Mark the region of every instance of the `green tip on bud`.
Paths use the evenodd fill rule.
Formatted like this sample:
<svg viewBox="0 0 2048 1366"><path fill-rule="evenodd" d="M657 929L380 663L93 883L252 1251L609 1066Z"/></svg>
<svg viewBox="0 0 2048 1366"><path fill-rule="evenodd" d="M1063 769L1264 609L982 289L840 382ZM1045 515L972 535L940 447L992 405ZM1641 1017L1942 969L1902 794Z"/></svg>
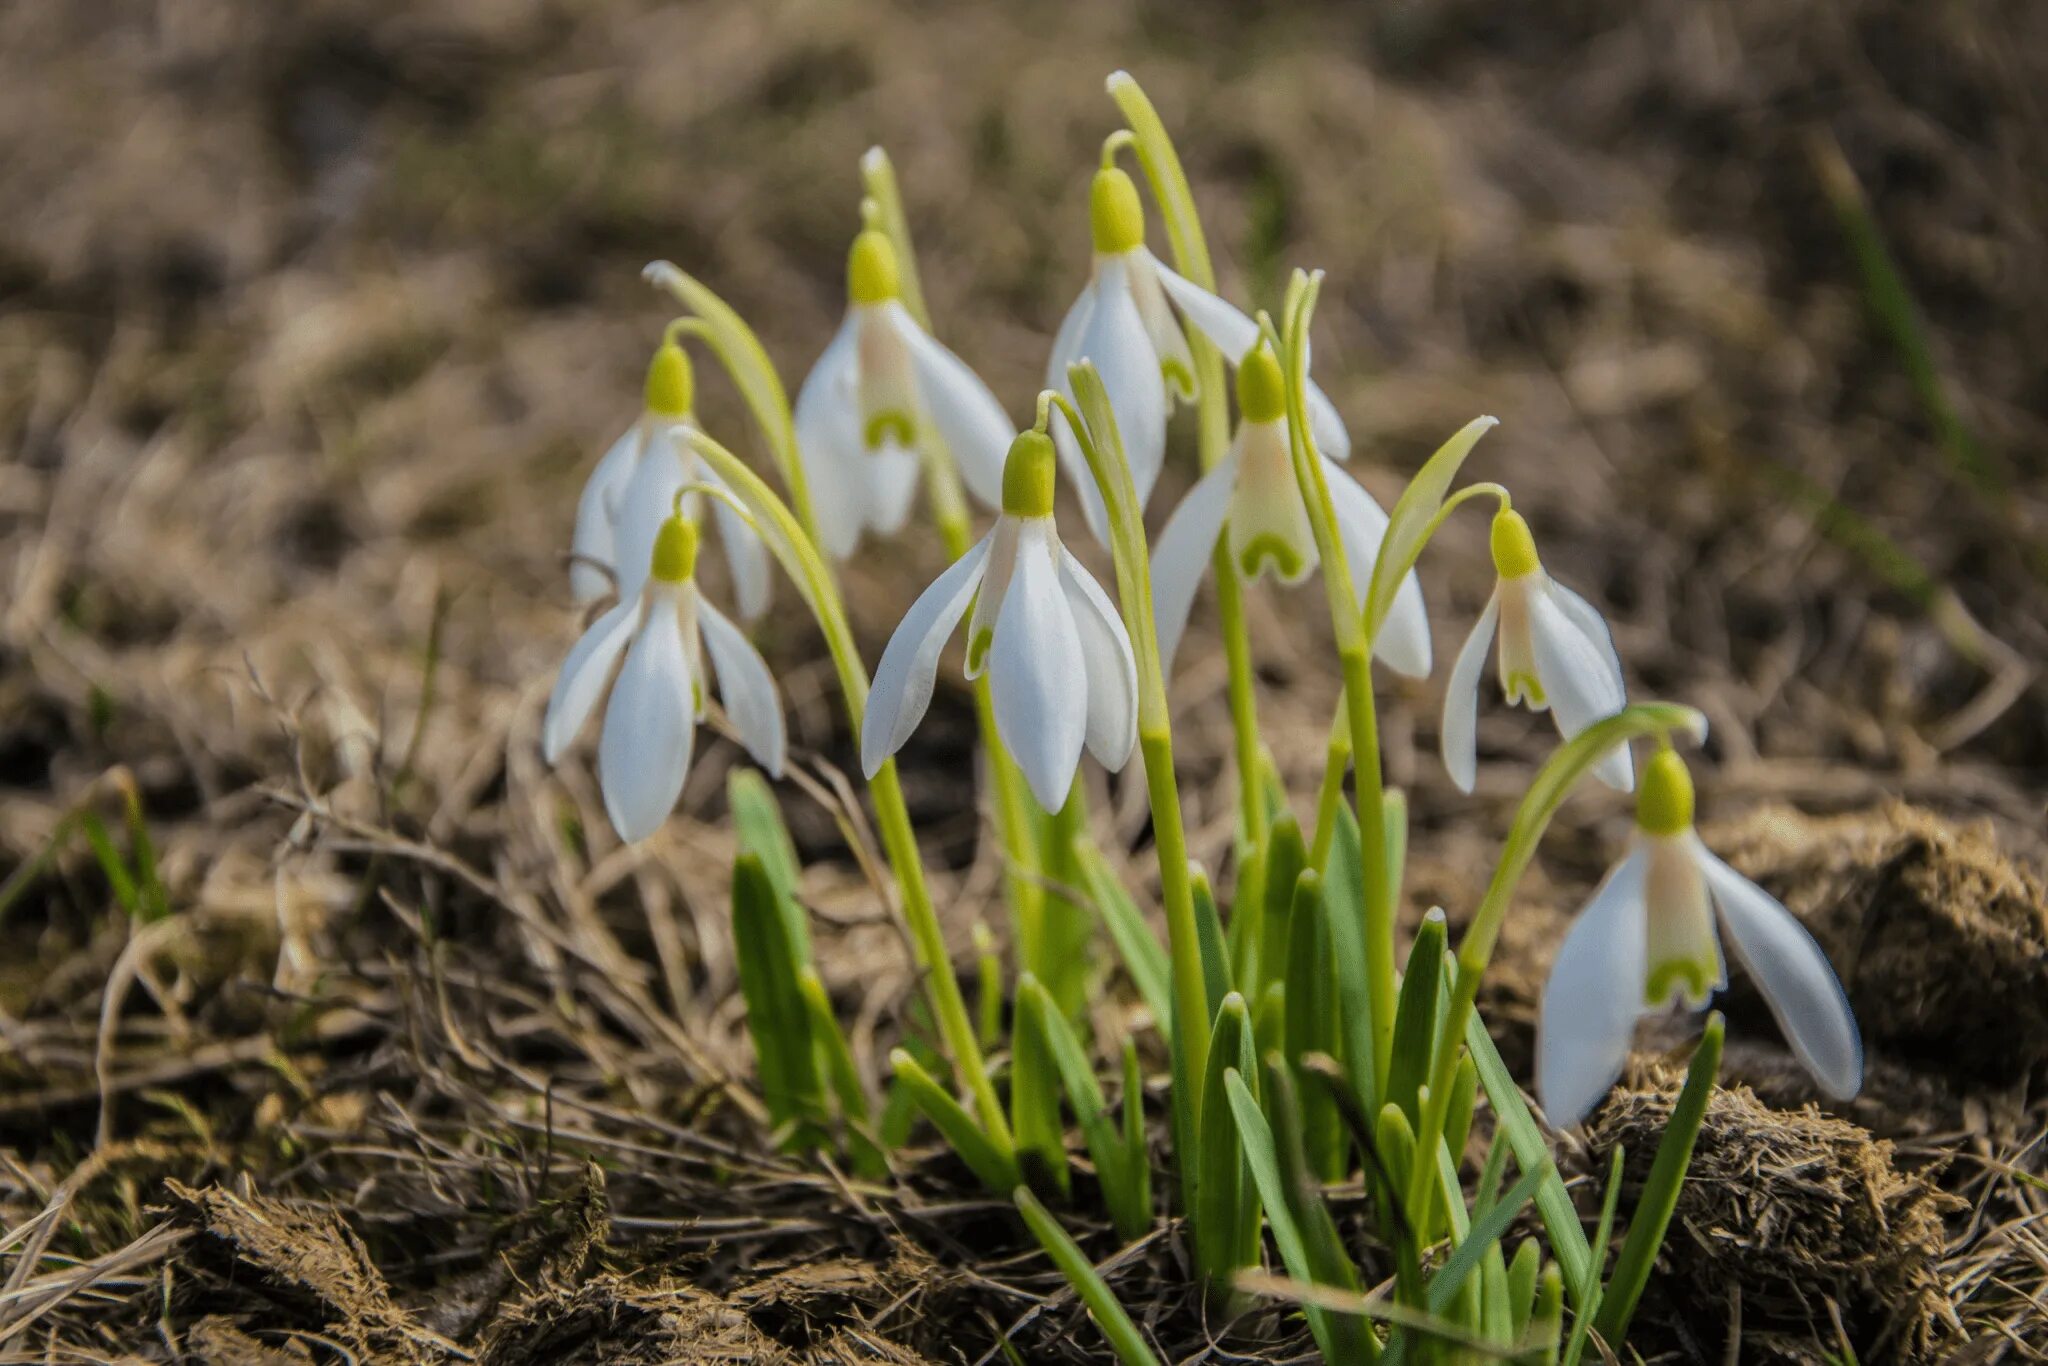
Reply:
<svg viewBox="0 0 2048 1366"><path fill-rule="evenodd" d="M1505 579L1519 578L1540 569L1540 561L1530 529L1521 515L1508 508L1503 508L1494 518L1490 535L1491 552L1498 575Z"/></svg>
<svg viewBox="0 0 2048 1366"><path fill-rule="evenodd" d="M689 358L672 335L658 347L649 365L644 388L644 406L648 412L664 418L683 418L692 412L694 397L694 376Z"/></svg>
<svg viewBox="0 0 2048 1366"><path fill-rule="evenodd" d="M880 231L871 228L862 231L855 238L848 257L848 293L852 303L865 305L882 303L897 298L900 292L899 272L894 248L888 237Z"/></svg>
<svg viewBox="0 0 2048 1366"><path fill-rule="evenodd" d="M1047 435L1034 429L1021 432L1011 444L1004 466L1002 500L1005 514L1018 517L1043 517L1052 515L1056 474L1056 460L1053 442Z"/></svg>
<svg viewBox="0 0 2048 1366"><path fill-rule="evenodd" d="M1237 399L1242 419L1247 422L1265 423L1281 419L1285 411L1285 390L1281 367L1270 346L1262 340L1243 359L1238 369L1236 381Z"/></svg>
<svg viewBox="0 0 2048 1366"><path fill-rule="evenodd" d="M687 582L693 577L698 551L698 532L690 521L678 515L669 518L660 526L655 543L650 570L651 577L664 583L677 584Z"/></svg>
<svg viewBox="0 0 2048 1366"><path fill-rule="evenodd" d="M1136 187L1130 176L1119 168L1109 167L1098 171L1093 179L1090 198L1090 217L1094 249L1098 254L1117 255L1143 245L1145 230L1144 214Z"/></svg>
<svg viewBox="0 0 2048 1366"><path fill-rule="evenodd" d="M1695 790L1687 765L1675 750L1666 745L1658 749L1646 766L1637 801L1637 824L1645 833L1662 836L1677 835L1693 827L1695 811Z"/></svg>

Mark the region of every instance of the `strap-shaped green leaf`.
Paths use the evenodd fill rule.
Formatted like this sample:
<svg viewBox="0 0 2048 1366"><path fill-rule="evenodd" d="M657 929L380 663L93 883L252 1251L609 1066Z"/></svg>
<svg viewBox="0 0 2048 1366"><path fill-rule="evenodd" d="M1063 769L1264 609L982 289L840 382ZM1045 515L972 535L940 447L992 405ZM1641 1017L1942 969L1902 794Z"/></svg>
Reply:
<svg viewBox="0 0 2048 1366"><path fill-rule="evenodd" d="M1038 1199L1020 1185L1013 1193L1013 1200L1025 1222L1100 1327L1123 1366L1160 1366L1132 1319L1085 1254Z"/></svg>
<svg viewBox="0 0 2048 1366"><path fill-rule="evenodd" d="M1079 850L1079 863L1092 900L1125 968L1163 1035L1172 1038L1171 971L1166 947L1148 925L1135 902L1121 886L1100 850L1085 846Z"/></svg>
<svg viewBox="0 0 2048 1366"><path fill-rule="evenodd" d="M892 1069L912 1105L926 1116L979 1180L993 1192L1013 1191L1022 1180L1014 1158L993 1143L960 1103L940 1086L910 1054L899 1047L891 1055Z"/></svg>

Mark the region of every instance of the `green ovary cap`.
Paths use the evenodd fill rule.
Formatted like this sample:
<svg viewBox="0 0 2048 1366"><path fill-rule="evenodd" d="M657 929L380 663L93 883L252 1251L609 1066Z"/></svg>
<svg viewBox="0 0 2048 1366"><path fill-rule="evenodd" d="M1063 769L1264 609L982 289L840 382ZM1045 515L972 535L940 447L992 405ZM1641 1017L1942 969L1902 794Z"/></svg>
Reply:
<svg viewBox="0 0 2048 1366"><path fill-rule="evenodd" d="M1281 367L1269 345L1262 341L1242 359L1237 373L1236 389L1241 418L1247 422L1270 422L1282 418L1285 412L1285 391Z"/></svg>
<svg viewBox="0 0 2048 1366"><path fill-rule="evenodd" d="M1687 766L1675 750L1665 745L1650 758L1645 770L1637 801L1637 825L1647 834L1665 836L1680 834L1692 827L1695 813L1695 791Z"/></svg>
<svg viewBox="0 0 2048 1366"><path fill-rule="evenodd" d="M881 303L897 298L900 292L899 271L894 248L888 237L878 230L867 229L857 235L848 254L848 291L850 300L855 304L868 305Z"/></svg>
<svg viewBox="0 0 2048 1366"><path fill-rule="evenodd" d="M679 344L669 338L658 347L649 365L644 388L644 406L648 412L664 418L682 418L691 412L694 399L694 378L691 363Z"/></svg>
<svg viewBox="0 0 2048 1366"><path fill-rule="evenodd" d="M1028 430L1016 436L1007 455L1003 475L1002 501L1004 514L1020 517L1043 517L1052 515L1056 474L1056 461L1053 443L1045 433Z"/></svg>
<svg viewBox="0 0 2048 1366"><path fill-rule="evenodd" d="M652 579L671 584L688 582L693 576L697 557L699 537L695 527L682 516L670 516L659 529L653 552L650 573Z"/></svg>
<svg viewBox="0 0 2048 1366"><path fill-rule="evenodd" d="M1100 254L1119 255L1143 244L1145 230L1144 215L1136 187L1130 176L1122 170L1112 167L1099 170L1093 179L1090 198L1090 216L1094 250Z"/></svg>
<svg viewBox="0 0 2048 1366"><path fill-rule="evenodd" d="M1525 520L1511 509L1503 508L1496 516L1492 524L1490 538L1491 550L1497 573L1503 579L1519 578L1540 569L1540 561L1531 532Z"/></svg>

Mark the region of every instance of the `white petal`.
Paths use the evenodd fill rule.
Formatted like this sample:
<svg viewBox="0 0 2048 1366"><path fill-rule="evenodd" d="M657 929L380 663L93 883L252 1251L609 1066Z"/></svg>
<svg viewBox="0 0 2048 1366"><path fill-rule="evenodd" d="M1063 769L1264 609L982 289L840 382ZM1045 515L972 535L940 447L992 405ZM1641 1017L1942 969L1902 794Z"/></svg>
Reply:
<svg viewBox="0 0 2048 1366"><path fill-rule="evenodd" d="M635 469L644 433L644 421L638 421L615 441L593 469L579 499L572 544L571 589L576 601L583 604L604 596L612 587L611 577L596 566L614 567L615 539L613 524L619 492Z"/></svg>
<svg viewBox="0 0 2048 1366"><path fill-rule="evenodd" d="M1625 693L1605 651L1580 628L1542 584L1527 595L1530 642L1540 682L1560 733L1568 740L1596 722L1617 713L1626 705ZM1619 745L1600 761L1593 772L1605 782L1623 791L1633 790L1633 763L1626 745Z"/></svg>
<svg viewBox="0 0 2048 1366"><path fill-rule="evenodd" d="M988 538L989 549L969 623L965 675L971 681L981 677L986 667L986 652L993 639L995 625L1015 567L1022 520L1006 514L999 517Z"/></svg>
<svg viewBox="0 0 2048 1366"><path fill-rule="evenodd" d="M1228 364L1234 368L1256 344L1260 336L1257 322L1234 305L1189 280L1154 258L1154 268L1160 283L1190 324L1205 335L1218 349Z"/></svg>
<svg viewBox="0 0 2048 1366"><path fill-rule="evenodd" d="M623 840L634 843L656 833L674 808L686 778L695 732L695 694L673 592L661 590L652 596L644 622L628 653L607 708L599 752L600 785L611 822Z"/></svg>
<svg viewBox="0 0 2048 1366"><path fill-rule="evenodd" d="M1231 367L1236 367L1260 338L1257 322L1233 305L1154 260L1159 281L1189 322L1213 342ZM1350 458L1351 442L1339 413L1321 389L1310 378L1304 392L1311 433L1320 452L1341 461Z"/></svg>
<svg viewBox="0 0 2048 1366"><path fill-rule="evenodd" d="M1705 848L1694 836L1697 853L1736 956L1756 982L1795 1053L1825 1093L1838 1100L1851 1099L1861 1088L1863 1060L1859 1031L1848 1000L1831 964L1811 935L1788 909Z"/></svg>
<svg viewBox="0 0 2048 1366"><path fill-rule="evenodd" d="M1500 596L1497 588L1457 655L1446 689L1440 736L1440 751L1447 772L1460 791L1469 794L1473 789L1476 777L1476 716L1479 685L1489 647L1495 633L1500 610Z"/></svg>
<svg viewBox="0 0 2048 1366"><path fill-rule="evenodd" d="M786 745L784 720L774 680L764 660L742 632L706 599L698 598L700 631L715 674L720 700L743 745L772 777L782 776Z"/></svg>
<svg viewBox="0 0 2048 1366"><path fill-rule="evenodd" d="M939 657L979 586L991 543L986 536L935 580L911 606L890 641L875 672L862 725L862 762L865 776L870 778L906 741L929 707Z"/></svg>
<svg viewBox="0 0 2048 1366"><path fill-rule="evenodd" d="M720 498L710 501L731 575L734 597L740 616L747 621L757 620L766 612L771 596L772 568L769 550L751 524L733 507ZM723 483L707 466L699 471L701 476L708 483Z"/></svg>
<svg viewBox="0 0 2048 1366"><path fill-rule="evenodd" d="M1562 1128L1582 1120L1614 1084L1625 1062L1633 1027L1640 1016L1644 973L1644 911L1642 901L1648 855L1639 845L1614 869L1572 925L1560 947L1542 996L1538 1033L1536 1071L1538 1096L1552 1125Z"/></svg>
<svg viewBox="0 0 2048 1366"><path fill-rule="evenodd" d="M1169 672L1200 584L1207 572L1230 505L1237 472L1237 459L1234 452L1201 478L1189 491L1167 521L1152 549L1151 572L1155 626L1162 669Z"/></svg>
<svg viewBox="0 0 2048 1366"><path fill-rule="evenodd" d="M803 383L794 407L794 426L807 483L826 552L836 559L845 559L857 545L863 528L864 502L856 463L863 455L858 400L858 318L850 309L840 328Z"/></svg>
<svg viewBox="0 0 2048 1366"><path fill-rule="evenodd" d="M1088 691L1079 635L1060 580L1049 519L1034 519L1023 526L1015 568L997 620L989 660L992 700L999 735L1012 753L1040 805L1048 811L1060 810L1068 798L1088 729Z"/></svg>
<svg viewBox="0 0 2048 1366"><path fill-rule="evenodd" d="M631 637L640 615L641 602L638 597L617 603L588 627L565 658L546 709L542 733L544 757L549 764L555 764L583 726L610 675L610 670Z"/></svg>
<svg viewBox="0 0 2048 1366"><path fill-rule="evenodd" d="M1156 258L1142 248L1125 255L1134 298L1160 364L1162 382L1170 402L1176 397L1184 403L1195 399L1196 385L1193 357L1184 331L1168 305L1158 278Z"/></svg>
<svg viewBox="0 0 2048 1366"><path fill-rule="evenodd" d="M917 454L886 437L883 444L863 457L867 478L865 523L881 535L894 535L904 527L914 504L921 468Z"/></svg>
<svg viewBox="0 0 2048 1366"><path fill-rule="evenodd" d="M1093 278L1077 297L1062 320L1049 353L1045 387L1065 392L1067 367L1077 358L1078 344L1087 327L1095 306L1096 286Z"/></svg>
<svg viewBox="0 0 2048 1366"><path fill-rule="evenodd" d="M1095 307L1076 348L1076 359L1093 361L1110 402L1142 509L1164 463L1166 406L1158 359L1135 303L1125 262L1112 258L1100 263ZM1060 388L1071 397L1071 389L1062 375Z"/></svg>
<svg viewBox="0 0 2048 1366"><path fill-rule="evenodd" d="M676 495L689 481L697 460L684 446L679 426L663 423L651 430L636 469L620 491L615 520L616 554L615 571L622 600L635 598L646 581L659 528L674 512Z"/></svg>
<svg viewBox="0 0 2048 1366"><path fill-rule="evenodd" d="M1099 584L1071 553L1060 547L1060 578L1077 632L1088 690L1086 745L1090 753L1110 771L1120 771L1128 761L1137 739L1137 682L1134 657L1123 620Z"/></svg>
<svg viewBox="0 0 2048 1366"><path fill-rule="evenodd" d="M990 389L960 358L921 329L899 302L887 304L889 318L908 346L923 403L935 429L945 442L968 490L990 508L1001 507L1002 472L1008 448L1017 430Z"/></svg>
<svg viewBox="0 0 2048 1366"><path fill-rule="evenodd" d="M1346 472L1333 464L1325 464L1325 478L1331 492L1355 592L1363 603L1390 519L1370 494ZM1432 646L1426 609L1416 573L1411 568L1402 580L1375 646L1375 655L1396 672L1415 678L1427 677L1432 667Z"/></svg>
<svg viewBox="0 0 2048 1366"><path fill-rule="evenodd" d="M1599 611L1585 598L1555 579L1547 579L1552 599L1601 654L1608 673L1617 692L1625 692L1622 668L1609 625Z"/></svg>

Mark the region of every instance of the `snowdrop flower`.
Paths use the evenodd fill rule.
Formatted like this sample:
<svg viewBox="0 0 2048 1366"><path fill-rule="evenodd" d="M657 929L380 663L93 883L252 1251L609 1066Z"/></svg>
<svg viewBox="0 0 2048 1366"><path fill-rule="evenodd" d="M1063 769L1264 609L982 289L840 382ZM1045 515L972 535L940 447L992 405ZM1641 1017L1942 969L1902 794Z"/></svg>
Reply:
<svg viewBox="0 0 2048 1366"><path fill-rule="evenodd" d="M1086 358L1096 365L1113 408L1142 509L1163 465L1167 419L1173 402L1192 403L1197 395L1194 365L1187 337L1167 300L1231 362L1250 353L1260 338L1258 324L1238 308L1163 265L1144 245L1145 221L1136 186L1125 171L1108 166L1098 171L1091 186L1090 213L1094 254L1091 279L1060 324L1049 359L1046 386L1072 398L1068 367ZM1056 413L1050 426L1068 476L1079 490L1090 529L1106 542L1107 522L1103 504L1063 415ZM1315 442L1328 455L1348 460L1351 444L1340 417L1320 388L1309 382L1306 400Z"/></svg>
<svg viewBox="0 0 2048 1366"><path fill-rule="evenodd" d="M988 669L997 730L1043 808L1056 811L1066 802L1083 747L1112 771L1124 767L1136 742L1137 684L1133 654L1122 620L1102 589L1060 541L1053 519L1056 456L1048 436L1034 430L1018 435L1010 448L1002 479L1002 514L993 530L938 578L914 603L891 639L876 671L863 727L861 760L869 778L905 743L929 707L939 655L972 602L966 670L971 679Z"/></svg>
<svg viewBox="0 0 2048 1366"><path fill-rule="evenodd" d="M1224 535L1239 575L1250 581L1270 573L1289 586L1302 582L1318 565L1319 553L1290 452L1282 370L1271 348L1261 339L1239 364L1236 385L1241 420L1229 454L1191 489L1167 522L1153 553L1151 574L1162 664L1169 667L1219 536ZM1369 581L1389 520L1368 491L1325 455L1325 475L1353 583L1361 594ZM1403 581L1374 650L1396 672L1423 678L1432 668L1429 625L1418 580L1411 570Z"/></svg>
<svg viewBox="0 0 2048 1366"><path fill-rule="evenodd" d="M1461 792L1472 792L1476 768L1476 713L1480 674L1497 630L1500 638L1498 674L1508 702L1538 712L1550 709L1561 735L1568 740L1592 724L1623 709L1626 699L1620 663L1604 619L1583 597L1555 581L1543 570L1527 522L1511 509L1502 508L1492 523L1491 550L1498 577L1494 593L1457 657L1446 691L1440 741L1444 766ZM1624 792L1633 788L1633 765L1627 747L1617 747L1594 770L1608 784Z"/></svg>
<svg viewBox="0 0 2048 1366"><path fill-rule="evenodd" d="M694 376L672 326L648 366L643 413L597 463L579 499L572 551L571 588L579 604L596 601L615 579L621 603L637 600L661 529L674 508L678 492L693 483L720 483L688 443L689 432L698 426L693 412ZM757 619L768 606L771 573L767 548L744 518L720 501L713 506L741 617ZM685 512L696 521L699 497L693 493L685 496Z"/></svg>
<svg viewBox="0 0 2048 1366"><path fill-rule="evenodd" d="M922 329L901 302L897 261L888 236L869 228L856 236L848 263L849 306L843 324L802 385L794 408L795 433L828 553L839 559L851 554L865 530L890 535L904 525L918 483L921 453L934 435L956 463L967 489L991 508L1000 502L1003 458L1014 430L994 395L963 361Z"/></svg>
<svg viewBox="0 0 2048 1366"><path fill-rule="evenodd" d="M543 756L553 765L584 726L622 652L625 657L606 709L599 750L599 778L608 816L622 839L634 843L658 831L681 794L706 696L703 657L707 652L725 710L745 749L774 776L780 777L785 753L784 721L775 684L765 662L739 629L698 592L694 579L699 534L688 518L673 514L659 526L640 587L594 621L568 653L549 701L543 724Z"/></svg>
<svg viewBox="0 0 2048 1366"><path fill-rule="evenodd" d="M1860 1090L1863 1052L1851 1007L1825 954L1787 908L1706 849L1693 827L1694 791L1685 763L1669 747L1658 750L1646 766L1631 849L1596 892L1565 937L1544 992L1538 1033L1537 1090L1553 1124L1574 1124L1591 1110L1621 1073L1635 1020L1677 1002L1698 1010L1727 982L1715 916L1743 966L1755 980L1799 1060L1827 1096L1846 1101Z"/></svg>

